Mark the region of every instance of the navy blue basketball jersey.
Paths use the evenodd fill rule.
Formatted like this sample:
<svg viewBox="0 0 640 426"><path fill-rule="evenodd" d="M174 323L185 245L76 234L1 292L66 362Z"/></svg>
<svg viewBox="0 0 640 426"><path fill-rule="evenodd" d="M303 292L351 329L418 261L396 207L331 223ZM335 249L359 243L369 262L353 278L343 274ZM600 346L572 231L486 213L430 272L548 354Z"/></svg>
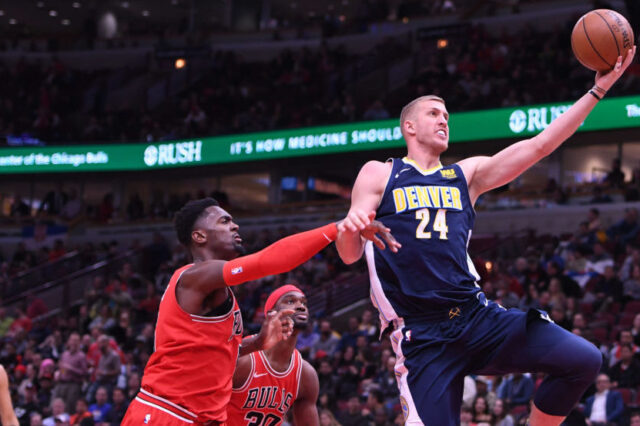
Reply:
<svg viewBox="0 0 640 426"><path fill-rule="evenodd" d="M467 183L459 165L441 166L428 170L423 170L410 159L391 159L393 167L377 212L376 218L389 228L402 247L397 253L379 249L369 242L364 246L370 274L372 300L380 312L383 324L399 317L420 317L443 311L467 301L481 289L475 282L480 279L467 252L468 245L475 219L475 212L470 201Z"/></svg>

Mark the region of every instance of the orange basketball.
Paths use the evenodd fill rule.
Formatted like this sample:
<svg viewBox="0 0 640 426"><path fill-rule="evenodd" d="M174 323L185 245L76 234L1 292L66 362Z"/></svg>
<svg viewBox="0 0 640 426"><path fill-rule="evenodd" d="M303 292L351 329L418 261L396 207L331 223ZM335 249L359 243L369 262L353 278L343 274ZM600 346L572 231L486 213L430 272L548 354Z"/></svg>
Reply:
<svg viewBox="0 0 640 426"><path fill-rule="evenodd" d="M609 9L598 9L589 12L580 18L574 27L571 37L571 43L574 54L580 63L591 70L604 72L612 70L619 55L625 58L629 50L634 44L634 36L632 28L626 18L617 12Z"/></svg>

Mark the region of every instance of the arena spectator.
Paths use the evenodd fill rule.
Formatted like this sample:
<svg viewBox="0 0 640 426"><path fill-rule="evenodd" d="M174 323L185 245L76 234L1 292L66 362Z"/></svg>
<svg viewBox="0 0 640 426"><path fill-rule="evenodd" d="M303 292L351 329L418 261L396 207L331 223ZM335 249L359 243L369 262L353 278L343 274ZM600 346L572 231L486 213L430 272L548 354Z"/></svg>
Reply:
<svg viewBox="0 0 640 426"><path fill-rule="evenodd" d="M360 323L359 328L361 334L369 339L376 338L378 334L378 327L374 323L374 315L372 311L367 309L363 312Z"/></svg>
<svg viewBox="0 0 640 426"><path fill-rule="evenodd" d="M483 397L490 410L493 408L495 403L497 399L497 395L494 391L489 389L489 383L488 379L482 376L478 376L475 380L476 390L476 395Z"/></svg>
<svg viewBox="0 0 640 426"><path fill-rule="evenodd" d="M484 397L480 396L476 396L472 407L473 415L473 422L478 423L492 423L492 416L490 413L489 407Z"/></svg>
<svg viewBox="0 0 640 426"><path fill-rule="evenodd" d="M462 405L461 410L460 421L460 425L463 426L475 426L475 423L473 421L473 413L472 408L466 405Z"/></svg>
<svg viewBox="0 0 640 426"><path fill-rule="evenodd" d="M628 243L635 241L640 231L640 225L638 222L638 211L634 208L626 208L624 219L611 226L607 231L608 237L615 242L623 246Z"/></svg>
<svg viewBox="0 0 640 426"><path fill-rule="evenodd" d="M40 408L40 407L37 395L37 389L35 383L28 383L25 387L24 394L17 402L15 408L15 413L21 426L24 425L29 425L30 421L30 417L32 413L38 413Z"/></svg>
<svg viewBox="0 0 640 426"><path fill-rule="evenodd" d="M309 320L305 329L298 336L296 347L301 353L305 358L308 358L311 352L314 345L319 341L320 337L318 333L314 331L314 324Z"/></svg>
<svg viewBox="0 0 640 426"><path fill-rule="evenodd" d="M618 340L614 344L611 349L609 354L609 367L612 367L618 362L622 359L622 347L627 345L631 345L634 354L639 351L639 347L633 345L633 336L629 330L621 330L618 335Z"/></svg>
<svg viewBox="0 0 640 426"><path fill-rule="evenodd" d="M43 426L56 426L56 424L65 423L69 422L70 418L69 414L65 411L65 401L61 398L53 398L51 401L51 416L44 418L42 421Z"/></svg>
<svg viewBox="0 0 640 426"><path fill-rule="evenodd" d="M586 399L584 413L586 418L590 423L595 424L617 423L621 421L624 409L624 405L621 394L614 390L610 390L611 386L609 377L605 374L600 374L596 380L596 393Z"/></svg>
<svg viewBox="0 0 640 426"><path fill-rule="evenodd" d="M14 318L8 315L7 314L6 310L4 307L0 307L0 337L4 337L5 336L14 320Z"/></svg>
<svg viewBox="0 0 640 426"><path fill-rule="evenodd" d="M477 394L477 389L475 380L470 376L465 376L463 384L463 393L462 400L464 405L472 406Z"/></svg>
<svg viewBox="0 0 640 426"><path fill-rule="evenodd" d="M59 363L58 382L53 392L54 396L64 400L66 408L69 412L75 409L75 402L81 395L81 391L84 379L87 377L88 370L88 366L85 353L80 349L80 337L78 333L71 333L67 342L67 350L62 353Z"/></svg>
<svg viewBox="0 0 640 426"><path fill-rule="evenodd" d="M534 390L534 383L532 379L526 375L519 373L511 375L503 381L498 389L498 397L511 406L528 405Z"/></svg>
<svg viewBox="0 0 640 426"><path fill-rule="evenodd" d="M623 293L626 300L640 300L640 265L634 264L632 267L632 271L631 276L624 281L623 286Z"/></svg>
<svg viewBox="0 0 640 426"><path fill-rule="evenodd" d="M113 403L111 408L108 412L105 417L105 422L110 426L119 426L121 421L125 414L128 407L128 403L125 397L124 391L119 388L113 388L112 399Z"/></svg>
<svg viewBox="0 0 640 426"><path fill-rule="evenodd" d="M42 416L41 414L37 412L33 412L30 416L30 420L29 425L32 426L42 426L43 424Z"/></svg>
<svg viewBox="0 0 640 426"><path fill-rule="evenodd" d="M610 379L613 388L632 388L634 389L640 385L640 362L634 356L633 348L631 344L626 344L620 347L620 360L610 369L609 374Z"/></svg>
<svg viewBox="0 0 640 426"><path fill-rule="evenodd" d="M320 323L320 338L313 347L312 354L313 358L317 357L319 352L321 352L325 355L332 357L337 349L340 340L338 336L336 335L332 329L330 321L326 320L322 320Z"/></svg>
<svg viewBox="0 0 640 426"><path fill-rule="evenodd" d="M68 200L64 204L60 212L59 217L64 221L69 222L73 222L82 217L84 207L82 199L79 197L78 192L76 188L71 188L69 192L69 196Z"/></svg>
<svg viewBox="0 0 640 426"><path fill-rule="evenodd" d="M95 370L95 380L89 387L87 393L87 400L94 401L96 390L103 385L109 394L115 385L120 371L121 360L117 352L111 347L109 337L103 334L98 337L99 358Z"/></svg>
<svg viewBox="0 0 640 426"><path fill-rule="evenodd" d="M69 423L71 426L85 424L83 421L87 418L93 420L92 413L88 411L88 405L86 400L82 398L77 400L74 414L70 416L70 419Z"/></svg>
<svg viewBox="0 0 640 426"><path fill-rule="evenodd" d="M353 316L348 319L348 330L343 333L337 347L337 351L345 352L347 347L351 347L355 348L357 339L361 334L359 321L357 317Z"/></svg>
<svg viewBox="0 0 640 426"><path fill-rule="evenodd" d="M320 426L341 426L335 418L331 411L329 410L321 410L319 414Z"/></svg>
<svg viewBox="0 0 640 426"><path fill-rule="evenodd" d="M343 426L368 426L368 422L366 418L362 415L361 410L361 404L357 395L351 395L348 399L347 405L347 409L342 412L338 417L339 423Z"/></svg>
<svg viewBox="0 0 640 426"><path fill-rule="evenodd" d="M93 417L94 421L98 423L105 422L108 414L112 407L108 400L108 396L106 387L100 387L96 390L95 397L96 403L89 405L88 409L91 413Z"/></svg>
<svg viewBox="0 0 640 426"><path fill-rule="evenodd" d="M600 307L604 302L609 304L613 302L622 300L624 287L622 283L616 275L614 265L607 265L604 269L604 273L598 277L593 291L596 297L597 302L596 309Z"/></svg>
<svg viewBox="0 0 640 426"><path fill-rule="evenodd" d="M640 341L640 313L635 315L630 331L633 337L633 344L637 346L639 346L638 345Z"/></svg>
<svg viewBox="0 0 640 426"><path fill-rule="evenodd" d="M603 182L612 187L619 188L623 187L625 178L625 176L621 168L621 162L619 158L617 158L612 161L612 167L611 169L605 178Z"/></svg>
<svg viewBox="0 0 640 426"><path fill-rule="evenodd" d="M494 426L514 426L514 419L509 412L509 408L502 399L497 399L494 404L492 412L493 416Z"/></svg>

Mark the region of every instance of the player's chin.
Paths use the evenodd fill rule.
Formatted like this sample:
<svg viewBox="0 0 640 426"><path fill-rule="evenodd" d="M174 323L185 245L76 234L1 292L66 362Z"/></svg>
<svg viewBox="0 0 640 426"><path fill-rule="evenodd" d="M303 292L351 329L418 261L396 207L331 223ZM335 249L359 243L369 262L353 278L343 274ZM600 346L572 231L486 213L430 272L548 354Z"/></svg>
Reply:
<svg viewBox="0 0 640 426"><path fill-rule="evenodd" d="M440 153L446 151L448 148L448 140L442 140L437 144L438 150L439 148Z"/></svg>
<svg viewBox="0 0 640 426"><path fill-rule="evenodd" d="M242 256L246 254L246 250L244 246L242 244L238 243L234 243L233 246L234 251L240 256Z"/></svg>
<svg viewBox="0 0 640 426"><path fill-rule="evenodd" d="M301 330L302 330L306 329L308 322L308 318L300 319L302 318L296 318L295 316L293 317L294 329Z"/></svg>

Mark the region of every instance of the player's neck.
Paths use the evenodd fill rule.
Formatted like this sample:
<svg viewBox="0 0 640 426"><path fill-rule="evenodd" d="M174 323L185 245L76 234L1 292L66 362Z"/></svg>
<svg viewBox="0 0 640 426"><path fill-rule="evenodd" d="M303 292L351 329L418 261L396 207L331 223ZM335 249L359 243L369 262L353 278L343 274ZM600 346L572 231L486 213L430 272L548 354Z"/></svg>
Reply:
<svg viewBox="0 0 640 426"><path fill-rule="evenodd" d="M278 343L271 348L265 351L264 352L272 367L279 372L285 371L289 367L297 342L297 337L300 331L300 330L295 329L289 338Z"/></svg>
<svg viewBox="0 0 640 426"><path fill-rule="evenodd" d="M425 152L418 150L409 150L406 157L413 162L423 170L429 170L434 168L440 166L440 156L431 152Z"/></svg>

